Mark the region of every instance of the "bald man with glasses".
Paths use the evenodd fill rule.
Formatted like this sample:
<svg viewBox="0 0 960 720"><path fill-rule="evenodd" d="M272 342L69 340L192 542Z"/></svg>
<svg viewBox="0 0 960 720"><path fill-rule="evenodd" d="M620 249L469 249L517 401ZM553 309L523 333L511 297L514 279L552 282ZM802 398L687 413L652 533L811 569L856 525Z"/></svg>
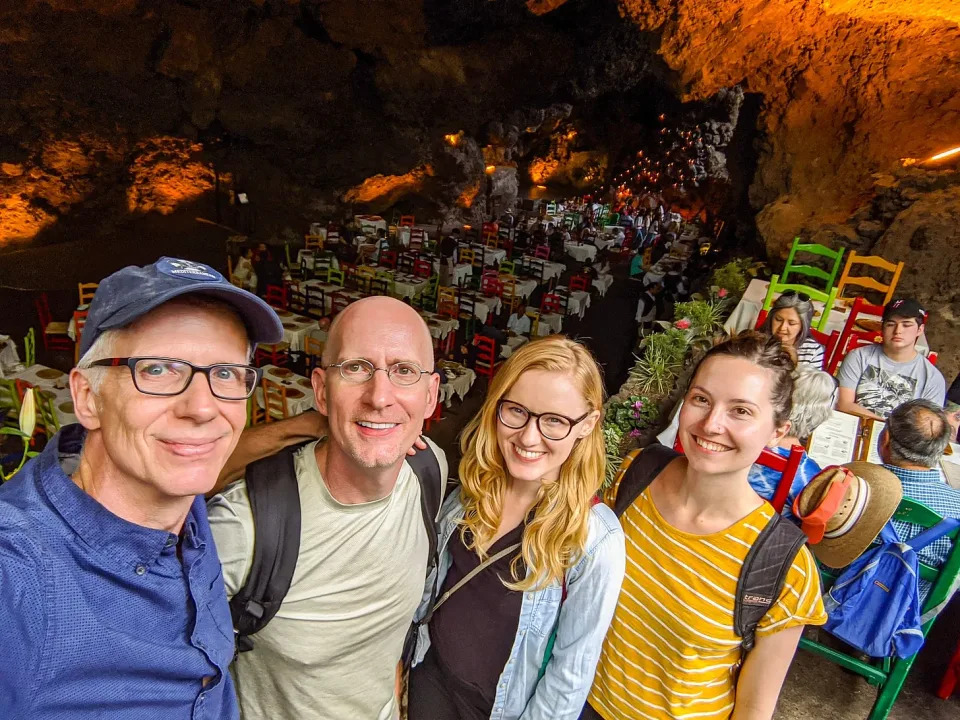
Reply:
<svg viewBox="0 0 960 720"><path fill-rule="evenodd" d="M239 654L233 669L244 719L355 718L390 720L399 717L395 673L416 610L425 592L430 540L423 516L420 483L405 458L436 405L440 380L434 371L432 340L425 322L410 306L389 297L370 297L349 305L332 323L320 366L311 376L318 412L251 432L223 475L225 480L242 473L247 463L297 441L312 439L293 455L301 510L300 546L292 582L274 618L251 637L253 649ZM246 481L238 481L210 500L209 512L229 596L242 591L253 564L255 525ZM448 468L443 452L430 443L444 481Z"/></svg>

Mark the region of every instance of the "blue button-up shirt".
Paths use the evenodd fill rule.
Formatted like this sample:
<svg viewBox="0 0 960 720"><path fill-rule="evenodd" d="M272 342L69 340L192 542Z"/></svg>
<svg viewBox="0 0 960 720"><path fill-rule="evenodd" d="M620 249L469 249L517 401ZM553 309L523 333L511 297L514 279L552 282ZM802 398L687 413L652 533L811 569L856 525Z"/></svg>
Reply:
<svg viewBox="0 0 960 720"><path fill-rule="evenodd" d="M73 483L60 464L75 461L86 435L78 424L64 428L15 478L0 487L0 716L6 720L231 720L239 717L234 688L228 669L234 650L232 625L221 572L202 497L194 501L180 536L133 524L114 515Z"/></svg>

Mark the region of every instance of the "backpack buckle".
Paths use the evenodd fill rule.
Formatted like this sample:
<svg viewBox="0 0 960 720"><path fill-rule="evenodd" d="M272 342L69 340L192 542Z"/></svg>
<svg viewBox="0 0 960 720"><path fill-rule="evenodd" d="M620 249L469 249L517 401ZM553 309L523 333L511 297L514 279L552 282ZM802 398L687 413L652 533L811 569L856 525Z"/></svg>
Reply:
<svg viewBox="0 0 960 720"><path fill-rule="evenodd" d="M257 620L261 619L265 613L265 609L262 604L254 600L248 600L244 607L244 612Z"/></svg>

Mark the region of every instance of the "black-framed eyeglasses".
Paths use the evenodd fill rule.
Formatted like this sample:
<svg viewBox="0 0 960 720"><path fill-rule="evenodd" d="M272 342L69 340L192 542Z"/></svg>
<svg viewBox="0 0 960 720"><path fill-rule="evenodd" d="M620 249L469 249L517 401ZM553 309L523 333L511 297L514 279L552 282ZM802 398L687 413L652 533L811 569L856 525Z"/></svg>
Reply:
<svg viewBox="0 0 960 720"><path fill-rule="evenodd" d="M239 364L217 364L206 366L198 366L183 360L161 357L117 357L104 359L90 363L90 367L127 367L130 371L136 389L143 394L158 396L174 396L183 393L189 386L195 374L200 373L205 375L212 394L221 400L244 400L250 397L256 388L262 373L260 368Z"/></svg>
<svg viewBox="0 0 960 720"><path fill-rule="evenodd" d="M584 420L590 415L590 410L576 419L556 413L534 413L521 404L507 400L500 400L497 406L497 415L501 423L505 426L512 429L522 429L528 424L531 418L535 419L539 431L545 439L558 441L567 438L575 426Z"/></svg>
<svg viewBox="0 0 960 720"><path fill-rule="evenodd" d="M803 292L799 292L795 290L790 289L782 293L780 297L790 297L794 296L798 297L800 301L809 302L811 299L809 295Z"/></svg>
<svg viewBox="0 0 960 720"><path fill-rule="evenodd" d="M345 360L339 363L327 365L321 369L337 368L341 377L346 381L355 384L362 384L372 379L376 371L381 370L385 372L389 380L396 386L407 387L417 384L423 375L430 375L433 371L423 370L418 364L408 361L403 361L392 364L384 368L377 367L367 359L358 358Z"/></svg>

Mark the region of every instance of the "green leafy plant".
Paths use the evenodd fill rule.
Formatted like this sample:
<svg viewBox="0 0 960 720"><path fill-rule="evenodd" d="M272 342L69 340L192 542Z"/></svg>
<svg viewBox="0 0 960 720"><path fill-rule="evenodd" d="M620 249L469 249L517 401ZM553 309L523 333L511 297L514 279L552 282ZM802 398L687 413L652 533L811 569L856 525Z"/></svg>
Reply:
<svg viewBox="0 0 960 720"><path fill-rule="evenodd" d="M675 327L667 323L662 323L665 327L664 332L649 334L642 339L640 347L642 353L650 352L662 354L666 360L668 365L682 366L684 360L690 349L690 336L684 329Z"/></svg>
<svg viewBox="0 0 960 720"><path fill-rule="evenodd" d="M636 361L628 376L629 386L640 393L661 397L669 393L677 376L682 368L682 361L678 362L676 356L661 346L656 344L642 348L642 356L636 357Z"/></svg>
<svg viewBox="0 0 960 720"><path fill-rule="evenodd" d="M28 459L38 454L29 450L29 444L36 425L36 402L33 388L29 388L26 392L22 401L18 418L19 428L5 427L0 427L0 435L13 435L21 438L23 445L23 454L17 467L9 473L4 473L0 468L0 482L6 482L19 472Z"/></svg>
<svg viewBox="0 0 960 720"><path fill-rule="evenodd" d="M715 332L722 328L726 313L725 308L727 304L724 300L715 301L711 300L692 300L687 302L676 303L674 308L675 312L675 318L674 327L680 329L689 329L693 340L711 336Z"/></svg>
<svg viewBox="0 0 960 720"><path fill-rule="evenodd" d="M606 464L605 477L601 489L607 488L613 481L618 471L622 459L620 451L620 447L624 433L616 423L606 421L602 429L605 444L606 458Z"/></svg>

